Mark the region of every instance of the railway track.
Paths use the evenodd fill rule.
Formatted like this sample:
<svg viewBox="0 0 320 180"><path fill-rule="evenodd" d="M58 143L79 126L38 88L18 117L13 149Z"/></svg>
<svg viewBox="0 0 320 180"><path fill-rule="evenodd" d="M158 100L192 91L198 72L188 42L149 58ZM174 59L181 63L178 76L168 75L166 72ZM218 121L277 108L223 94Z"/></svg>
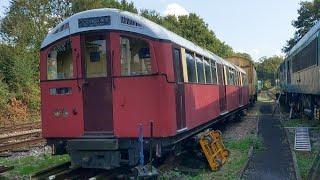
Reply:
<svg viewBox="0 0 320 180"><path fill-rule="evenodd" d="M113 179L120 174L124 172L125 168L121 168L111 170L93 169L73 168L69 166L71 166L71 162L67 162L56 166L46 169L35 174L31 176L31 179L66 179L70 180L89 179Z"/></svg>
<svg viewBox="0 0 320 180"><path fill-rule="evenodd" d="M41 144L42 144L46 141L41 137L41 123L39 122L30 122L32 123L27 123L14 125L10 126L4 126L0 127L0 153L8 151L15 150L27 147L32 147Z"/></svg>
<svg viewBox="0 0 320 180"><path fill-rule="evenodd" d="M41 136L41 129L34 129L36 130L25 131L17 133L1 136L0 137L0 144L5 144L6 142L13 141L19 139L26 139L32 137L37 137Z"/></svg>
<svg viewBox="0 0 320 180"><path fill-rule="evenodd" d="M40 129L41 127L41 123L40 121L38 122L33 122L21 124L16 124L15 126L15 124L8 126L1 126L0 129L0 135L4 134L8 134L8 133L24 131L35 129Z"/></svg>
<svg viewBox="0 0 320 180"><path fill-rule="evenodd" d="M29 139L13 142L11 142L6 144L0 145L0 152L10 151L11 150L15 150L20 148L31 147L41 144L42 144L46 141L41 137L37 137Z"/></svg>
<svg viewBox="0 0 320 180"><path fill-rule="evenodd" d="M0 166L0 174L11 170L15 168L12 166L8 167L4 166Z"/></svg>

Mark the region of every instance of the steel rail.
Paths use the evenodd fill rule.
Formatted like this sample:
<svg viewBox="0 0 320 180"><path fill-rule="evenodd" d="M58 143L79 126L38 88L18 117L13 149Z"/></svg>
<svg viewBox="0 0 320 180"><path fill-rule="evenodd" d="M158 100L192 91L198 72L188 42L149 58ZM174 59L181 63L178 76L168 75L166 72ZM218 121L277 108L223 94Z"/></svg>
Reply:
<svg viewBox="0 0 320 180"><path fill-rule="evenodd" d="M0 134L5 134L10 133L14 131L24 131L28 130L37 129L41 128L41 123L39 122L33 122L31 123L19 124L10 126L6 126L0 127Z"/></svg>
<svg viewBox="0 0 320 180"><path fill-rule="evenodd" d="M25 132L17 134L13 134L6 136L0 137L0 143L2 144L8 142L10 140L14 140L21 139L25 138L38 136L38 138L41 134L41 129L37 129L29 132Z"/></svg>
<svg viewBox="0 0 320 180"><path fill-rule="evenodd" d="M98 177L98 176L107 172L111 172L111 169L110 171L99 169L91 169L75 168L71 168L71 162L66 162L49 168L38 172L30 177L32 178L30 179L67 179L71 180L75 179L88 179L94 177Z"/></svg>
<svg viewBox="0 0 320 180"><path fill-rule="evenodd" d="M41 137L36 137L38 138L34 138L21 141L5 144L0 146L0 152L1 152L17 149L17 148L28 147L44 143L46 141Z"/></svg>
<svg viewBox="0 0 320 180"><path fill-rule="evenodd" d="M7 167L5 166L0 166L0 173L3 173L11 170L14 169L14 166Z"/></svg>

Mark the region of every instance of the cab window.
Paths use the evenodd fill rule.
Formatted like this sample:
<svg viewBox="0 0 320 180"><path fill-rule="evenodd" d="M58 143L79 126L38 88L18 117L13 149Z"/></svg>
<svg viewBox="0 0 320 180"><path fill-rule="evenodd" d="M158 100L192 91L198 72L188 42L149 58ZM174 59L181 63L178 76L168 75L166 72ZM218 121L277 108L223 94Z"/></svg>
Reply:
<svg viewBox="0 0 320 180"><path fill-rule="evenodd" d="M105 36L101 35L102 36L88 36L86 37L85 46L85 56L86 76L87 78L100 77L106 77L107 75L107 63L106 65L107 57L107 52L106 41Z"/></svg>
<svg viewBox="0 0 320 180"><path fill-rule="evenodd" d="M52 47L49 51L48 53L47 60L47 78L48 80L67 79L73 78L73 72L72 53L71 42L70 40L66 40L61 43Z"/></svg>
<svg viewBox="0 0 320 180"><path fill-rule="evenodd" d="M130 76L143 75L150 74L152 73L151 60L151 56L149 43L144 40L136 38L128 37L122 37L120 38L121 50L121 75L124 76Z"/></svg>

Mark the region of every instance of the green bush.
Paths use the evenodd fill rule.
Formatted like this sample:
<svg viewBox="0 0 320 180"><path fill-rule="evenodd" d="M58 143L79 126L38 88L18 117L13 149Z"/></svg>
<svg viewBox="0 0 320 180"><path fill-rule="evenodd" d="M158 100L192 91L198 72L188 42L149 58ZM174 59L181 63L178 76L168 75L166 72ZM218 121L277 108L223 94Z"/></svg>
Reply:
<svg viewBox="0 0 320 180"><path fill-rule="evenodd" d="M263 85L264 89L270 89L272 87L271 84L270 80L265 80L264 83L264 87Z"/></svg>
<svg viewBox="0 0 320 180"><path fill-rule="evenodd" d="M0 76L0 98L1 96L0 101L0 107L1 109L5 109L7 106L11 96L7 85L4 81L3 83L3 77Z"/></svg>

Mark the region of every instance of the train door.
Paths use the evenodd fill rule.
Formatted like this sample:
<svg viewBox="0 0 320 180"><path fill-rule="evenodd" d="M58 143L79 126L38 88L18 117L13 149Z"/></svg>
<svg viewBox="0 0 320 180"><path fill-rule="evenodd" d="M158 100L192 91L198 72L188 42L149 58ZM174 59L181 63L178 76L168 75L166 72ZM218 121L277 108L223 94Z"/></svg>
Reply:
<svg viewBox="0 0 320 180"><path fill-rule="evenodd" d="M227 103L226 96L226 92L225 75L225 71L224 73L225 69L224 66L220 64L218 64L218 71L219 87L219 99L220 109L220 113L223 113L227 111L227 106L226 101Z"/></svg>
<svg viewBox="0 0 320 180"><path fill-rule="evenodd" d="M176 100L176 117L177 129L178 131L186 128L185 109L184 89L184 85L183 72L181 58L181 53L180 49L176 48L173 48L173 61L175 77L176 83L175 82Z"/></svg>
<svg viewBox="0 0 320 180"><path fill-rule="evenodd" d="M108 133L112 132L113 128L112 113L112 93L111 64L109 56L109 48L108 50L109 42L109 34L104 33L98 34L95 33L94 35L88 34L82 36L82 50L84 73L83 93L84 103L84 129L86 134L99 133Z"/></svg>

